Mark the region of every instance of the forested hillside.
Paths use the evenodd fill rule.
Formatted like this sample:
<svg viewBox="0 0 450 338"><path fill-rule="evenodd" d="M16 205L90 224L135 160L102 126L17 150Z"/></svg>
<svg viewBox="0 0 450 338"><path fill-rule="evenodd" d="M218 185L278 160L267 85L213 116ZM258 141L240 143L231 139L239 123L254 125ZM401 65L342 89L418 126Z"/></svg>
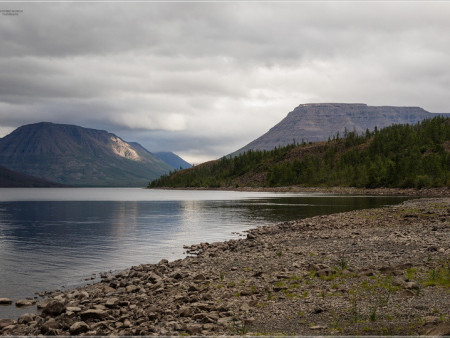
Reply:
<svg viewBox="0 0 450 338"><path fill-rule="evenodd" d="M341 137L339 134L326 142L307 144L294 144L268 151L249 151L234 157L208 162L190 169L174 172L150 183L149 187L209 187L270 186L268 187L293 185L308 186L348 186L372 188L381 187L435 187L450 186L450 118L436 117L414 125L395 125L359 135L355 132L346 132Z"/></svg>

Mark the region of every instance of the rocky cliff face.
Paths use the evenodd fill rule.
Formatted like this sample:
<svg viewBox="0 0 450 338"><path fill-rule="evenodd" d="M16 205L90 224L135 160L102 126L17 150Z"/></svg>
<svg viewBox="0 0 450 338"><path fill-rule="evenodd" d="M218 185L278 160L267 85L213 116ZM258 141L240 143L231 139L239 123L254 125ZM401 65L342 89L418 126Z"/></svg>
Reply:
<svg viewBox="0 0 450 338"><path fill-rule="evenodd" d="M169 171L173 168L154 156L140 145L128 143L115 135L102 130L90 129L72 125L55 124L43 122L41 123L22 126L0 140L0 164L12 170L63 184L89 186L145 186L152 180Z"/></svg>
<svg viewBox="0 0 450 338"><path fill-rule="evenodd" d="M303 141L308 142L324 141L340 132L342 134L345 129L352 131L363 132L367 129L372 130L376 127L383 128L393 124L414 124L427 118L431 118L436 115L428 112L421 108L417 107L370 106L363 104L326 103L321 103L317 104L302 104L289 113L285 118L266 133L231 155L235 155L251 149L256 150L270 150L276 147L291 144L295 141L299 143Z"/></svg>

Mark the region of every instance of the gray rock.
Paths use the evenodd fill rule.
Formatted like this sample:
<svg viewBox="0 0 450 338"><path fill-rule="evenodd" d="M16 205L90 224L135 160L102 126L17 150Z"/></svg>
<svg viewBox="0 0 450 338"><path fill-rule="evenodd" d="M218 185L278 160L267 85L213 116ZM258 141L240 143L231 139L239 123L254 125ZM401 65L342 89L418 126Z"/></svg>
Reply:
<svg viewBox="0 0 450 338"><path fill-rule="evenodd" d="M129 293L133 293L138 291L139 289L140 288L135 285L130 285L126 287L126 292Z"/></svg>
<svg viewBox="0 0 450 338"><path fill-rule="evenodd" d="M51 301L48 299L44 299L46 300L43 300L37 303L37 307L38 309L42 309L46 307L45 306Z"/></svg>
<svg viewBox="0 0 450 338"><path fill-rule="evenodd" d="M45 314L52 315L58 315L62 313L67 309L65 309L65 305L62 301L56 300L52 300L47 303L47 305L43 308L42 312Z"/></svg>
<svg viewBox="0 0 450 338"><path fill-rule="evenodd" d="M422 335L431 336L444 336L442 337L450 336L450 323L441 323L437 325L432 325L431 327L427 327L423 329L421 333Z"/></svg>
<svg viewBox="0 0 450 338"><path fill-rule="evenodd" d="M26 314L22 314L18 319L18 323L21 324L26 324L30 322L35 320L36 316L36 314L30 313L24 313Z"/></svg>
<svg viewBox="0 0 450 338"><path fill-rule="evenodd" d="M15 323L15 321L11 319L0 319L0 330L1 330L6 327L12 325L16 324Z"/></svg>
<svg viewBox="0 0 450 338"><path fill-rule="evenodd" d="M223 325L223 326L227 326L231 323L233 322L233 317L229 316L230 317L223 317L218 319L217 323Z"/></svg>
<svg viewBox="0 0 450 338"><path fill-rule="evenodd" d="M105 306L108 308L113 308L117 307L119 303L119 299L117 298L108 298L105 303Z"/></svg>
<svg viewBox="0 0 450 338"><path fill-rule="evenodd" d="M108 317L108 313L106 311L98 309L90 309L86 311L80 313L80 316L83 321L91 319L97 319L102 320L107 318Z"/></svg>
<svg viewBox="0 0 450 338"><path fill-rule="evenodd" d="M156 273L150 272L148 275L147 280L148 280L152 283L154 284L162 282L162 278L158 275Z"/></svg>
<svg viewBox="0 0 450 338"><path fill-rule="evenodd" d="M256 236L254 234L250 233L247 234L247 238L248 240L252 240L256 239Z"/></svg>
<svg viewBox="0 0 450 338"><path fill-rule="evenodd" d="M188 289L188 292L196 292L200 290L194 285L190 285Z"/></svg>
<svg viewBox="0 0 450 338"><path fill-rule="evenodd" d="M89 298L89 293L85 291L82 291L80 292L78 297L81 298Z"/></svg>
<svg viewBox="0 0 450 338"><path fill-rule="evenodd" d="M330 268L324 268L316 272L316 276L318 277L322 277L329 276L336 273L336 271Z"/></svg>
<svg viewBox="0 0 450 338"><path fill-rule="evenodd" d="M197 274L194 278L195 281L203 281L207 278L203 275L205 274L199 273L201 274Z"/></svg>
<svg viewBox="0 0 450 338"><path fill-rule="evenodd" d="M53 318L51 318L41 325L41 333L49 335L56 335L57 333L57 331L56 330L60 328L60 326L58 322Z"/></svg>
<svg viewBox="0 0 450 338"><path fill-rule="evenodd" d="M89 327L85 322L81 321L82 322L77 322L70 326L69 331L71 335L78 335L85 332L89 331Z"/></svg>
<svg viewBox="0 0 450 338"><path fill-rule="evenodd" d="M185 326L185 330L188 334L193 335L199 335L201 333L202 329L202 325L200 324L188 324Z"/></svg>
<svg viewBox="0 0 450 338"><path fill-rule="evenodd" d="M17 308L18 307L24 307L31 306L36 304L36 302L35 300L25 299L20 299L22 300L17 300L15 304Z"/></svg>
<svg viewBox="0 0 450 338"><path fill-rule="evenodd" d="M2 329L2 334L4 335L8 335L10 331L15 329L16 327L16 325L14 324L7 326Z"/></svg>
<svg viewBox="0 0 450 338"><path fill-rule="evenodd" d="M323 330L328 328L325 326L315 325L317 326L311 326L310 329L313 330Z"/></svg>
<svg viewBox="0 0 450 338"><path fill-rule="evenodd" d="M68 311L76 313L81 311L81 308L76 306L68 306L67 308L66 306L66 311Z"/></svg>
<svg viewBox="0 0 450 338"><path fill-rule="evenodd" d="M192 307L188 306L182 306L179 310L179 312L180 316L184 317L188 317L192 315L194 311Z"/></svg>
<svg viewBox="0 0 450 338"><path fill-rule="evenodd" d="M308 267L307 268L308 271L318 271L320 270L319 266L313 263L309 263Z"/></svg>
<svg viewBox="0 0 450 338"><path fill-rule="evenodd" d="M407 282L404 287L409 290L414 289L416 290L420 288L420 286L415 282Z"/></svg>

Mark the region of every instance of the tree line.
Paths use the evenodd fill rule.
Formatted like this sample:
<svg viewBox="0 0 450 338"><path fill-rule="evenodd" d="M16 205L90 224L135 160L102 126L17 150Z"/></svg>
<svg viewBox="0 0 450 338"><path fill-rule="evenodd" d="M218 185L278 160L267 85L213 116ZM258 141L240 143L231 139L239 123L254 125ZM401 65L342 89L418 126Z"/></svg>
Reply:
<svg viewBox="0 0 450 338"><path fill-rule="evenodd" d="M335 186L349 186L370 188L385 187L414 188L450 186L450 119L440 116L412 125L394 125L380 130L366 131L361 134L345 131L341 137L338 133L326 142L314 144L297 143L267 151L257 151L251 150L234 157L225 157L188 169L171 173L151 182L149 187L234 187L242 184L272 187L293 185L326 187ZM248 182L249 177L264 177L254 182Z"/></svg>

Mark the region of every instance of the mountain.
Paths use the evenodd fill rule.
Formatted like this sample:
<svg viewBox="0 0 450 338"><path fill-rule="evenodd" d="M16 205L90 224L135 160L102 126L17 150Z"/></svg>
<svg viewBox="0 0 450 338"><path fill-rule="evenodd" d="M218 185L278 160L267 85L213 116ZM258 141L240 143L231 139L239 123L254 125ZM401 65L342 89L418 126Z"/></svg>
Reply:
<svg viewBox="0 0 450 338"><path fill-rule="evenodd" d="M438 116L413 125L395 125L359 135L355 132L349 132L343 137L315 143L292 144L267 151L248 151L233 157L226 157L198 165L192 168L165 175L152 182L148 187L194 187L217 188L258 187L291 186L293 185L311 187L318 186L328 187L339 186L348 186L372 188L387 187L409 188L436 187L450 187L450 118Z"/></svg>
<svg viewBox="0 0 450 338"><path fill-rule="evenodd" d="M64 186L64 185L42 179L35 177L22 174L8 169L4 167L0 166L0 187L56 187L60 187Z"/></svg>
<svg viewBox="0 0 450 338"><path fill-rule="evenodd" d="M183 159L177 155L171 152L154 152L153 154L158 158L173 167L177 169L185 169L190 168L193 166L187 162Z"/></svg>
<svg viewBox="0 0 450 338"><path fill-rule="evenodd" d="M117 136L104 130L89 129L73 125L57 124L46 122L41 122L20 127L0 140L0 164L11 170L63 184L79 186L146 186L148 182L173 169L141 146L129 143Z"/></svg>
<svg viewBox="0 0 450 338"><path fill-rule="evenodd" d="M421 108L417 107L369 106L364 104L332 103L320 103L316 104L304 104L300 105L291 112L280 122L272 128L266 133L230 155L234 156L249 150L270 150L279 146L283 146L294 143L324 141L331 137L335 136L338 132L342 135L345 130L359 133L364 132L368 128L371 132L376 127L379 129L395 124L414 124L428 118L434 117L437 115L428 112Z"/></svg>
<svg viewBox="0 0 450 338"><path fill-rule="evenodd" d="M183 159L177 155L171 152L156 152L150 153L151 152L148 153L156 157L173 168L176 169L184 169L192 167L192 165L187 162ZM149 152L145 148L138 143L136 142L130 142L130 144L143 150L144 151Z"/></svg>

